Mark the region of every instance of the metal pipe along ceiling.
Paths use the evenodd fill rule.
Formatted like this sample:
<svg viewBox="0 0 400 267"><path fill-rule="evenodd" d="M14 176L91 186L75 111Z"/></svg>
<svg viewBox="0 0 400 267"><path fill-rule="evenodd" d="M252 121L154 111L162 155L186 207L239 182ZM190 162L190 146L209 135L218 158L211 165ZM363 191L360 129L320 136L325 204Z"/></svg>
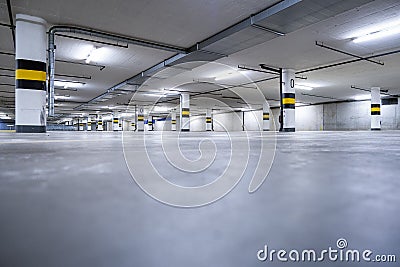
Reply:
<svg viewBox="0 0 400 267"><path fill-rule="evenodd" d="M48 52L49 64L48 68L49 78L48 86L49 94L49 101L48 106L49 112L49 116L54 116L54 87L55 65L55 34L59 32L64 32L87 35L115 41L120 42L124 42L130 44L152 48L166 51L178 53L186 53L186 49L175 46L134 38L100 31L76 26L71 26L66 25L62 26L55 26L51 27L49 31L48 46Z"/></svg>
<svg viewBox="0 0 400 267"><path fill-rule="evenodd" d="M265 19L302 1L303 0L283 0L237 23L186 49L137 39L106 33L100 31L71 26L55 26L50 29L49 36L49 110L49 115L54 116L54 86L53 82L54 78L54 36L56 32L70 32L89 35L117 41L127 42L128 43L160 49L172 52L176 52L177 54L134 76L109 88L106 92L90 100L88 104L94 103L99 99L121 87L137 80L142 80L148 74L153 73L182 60L188 55L194 52L201 51L205 53L212 53L214 52L204 51L206 47L240 31L248 27L254 26L254 24ZM267 30L278 35L283 35L285 34L268 28L263 27L263 30ZM74 108L75 111L86 105L81 105ZM221 56L227 56L216 53Z"/></svg>

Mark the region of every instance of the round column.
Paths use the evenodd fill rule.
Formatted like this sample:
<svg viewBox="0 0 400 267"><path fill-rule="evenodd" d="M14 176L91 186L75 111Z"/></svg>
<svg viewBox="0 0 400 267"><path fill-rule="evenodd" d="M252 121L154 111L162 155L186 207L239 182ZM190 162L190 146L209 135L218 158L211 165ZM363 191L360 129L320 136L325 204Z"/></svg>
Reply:
<svg viewBox="0 0 400 267"><path fill-rule="evenodd" d="M371 90L371 130L381 130L381 102L380 91L380 87L372 87Z"/></svg>
<svg viewBox="0 0 400 267"><path fill-rule="evenodd" d="M207 109L206 112L206 131L212 131L212 114L211 109Z"/></svg>
<svg viewBox="0 0 400 267"><path fill-rule="evenodd" d="M91 127L92 129L91 119L89 116L87 119L87 131L91 131L92 130Z"/></svg>
<svg viewBox="0 0 400 267"><path fill-rule="evenodd" d="M282 87L282 99L283 119L282 117L283 125L283 132L295 132L295 71L291 69L283 69L282 76L282 80L283 84Z"/></svg>
<svg viewBox="0 0 400 267"><path fill-rule="evenodd" d="M175 131L177 130L176 121L177 123L176 118L176 112L174 109L171 113L171 131Z"/></svg>
<svg viewBox="0 0 400 267"><path fill-rule="evenodd" d="M270 129L270 107L268 103L266 102L264 103L263 104L263 131L269 131Z"/></svg>
<svg viewBox="0 0 400 267"><path fill-rule="evenodd" d="M140 131L144 131L144 108L142 107L138 107L137 114L137 130Z"/></svg>
<svg viewBox="0 0 400 267"><path fill-rule="evenodd" d="M46 65L46 21L40 18L21 14L16 14L16 68L15 77L16 81L15 102L15 116L16 132L37 133L41 133L46 132Z"/></svg>
<svg viewBox="0 0 400 267"><path fill-rule="evenodd" d="M180 122L181 131L190 131L190 99L189 94L185 93L184 93L180 95L180 109L181 113Z"/></svg>

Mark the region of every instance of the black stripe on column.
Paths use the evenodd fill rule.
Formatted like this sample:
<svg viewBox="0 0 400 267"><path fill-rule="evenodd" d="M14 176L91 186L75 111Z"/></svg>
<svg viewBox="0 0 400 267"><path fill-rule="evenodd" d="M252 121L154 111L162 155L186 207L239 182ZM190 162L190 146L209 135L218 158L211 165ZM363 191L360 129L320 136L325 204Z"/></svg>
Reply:
<svg viewBox="0 0 400 267"><path fill-rule="evenodd" d="M283 108L288 109L295 109L295 104L283 104Z"/></svg>
<svg viewBox="0 0 400 267"><path fill-rule="evenodd" d="M26 80L17 79L16 82L16 88L19 89L27 89L42 90L46 90L46 85L44 81Z"/></svg>
<svg viewBox="0 0 400 267"><path fill-rule="evenodd" d="M295 128L283 128L283 132L295 132Z"/></svg>
<svg viewBox="0 0 400 267"><path fill-rule="evenodd" d="M46 126L40 126L22 125L16 125L16 132L19 133L45 133L46 131Z"/></svg>
<svg viewBox="0 0 400 267"><path fill-rule="evenodd" d="M29 60L25 59L16 59L16 69L20 69L31 70L41 71L46 72L46 64L45 62Z"/></svg>
<svg viewBox="0 0 400 267"><path fill-rule="evenodd" d="M295 93L282 93L282 98L295 98Z"/></svg>

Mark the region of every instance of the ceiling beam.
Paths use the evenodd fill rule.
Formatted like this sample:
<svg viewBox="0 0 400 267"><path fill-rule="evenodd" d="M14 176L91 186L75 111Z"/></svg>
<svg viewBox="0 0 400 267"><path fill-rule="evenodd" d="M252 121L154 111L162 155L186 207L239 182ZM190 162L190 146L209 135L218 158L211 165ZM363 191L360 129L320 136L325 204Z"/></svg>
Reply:
<svg viewBox="0 0 400 267"><path fill-rule="evenodd" d="M121 87L130 83L141 84L150 76L156 72L161 70L166 67L173 65L192 53L198 51L204 51L206 47L218 41L253 25L296 4L303 0L283 0L271 6L270 6L255 14L233 25L190 47L168 59L159 63L156 65L124 81L115 85L102 94L90 100L87 104L90 104L97 101L105 96ZM86 105L79 105L73 109L78 110ZM204 53L211 53L210 50ZM224 57L228 55L220 55Z"/></svg>

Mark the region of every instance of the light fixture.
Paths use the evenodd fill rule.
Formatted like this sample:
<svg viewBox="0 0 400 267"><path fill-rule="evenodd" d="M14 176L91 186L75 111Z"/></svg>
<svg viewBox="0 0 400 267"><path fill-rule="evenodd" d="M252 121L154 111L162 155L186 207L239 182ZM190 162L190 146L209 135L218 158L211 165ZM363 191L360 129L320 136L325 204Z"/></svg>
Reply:
<svg viewBox="0 0 400 267"><path fill-rule="evenodd" d="M74 81L69 81L55 80L54 82L54 86L59 87L63 87L65 89L73 87L80 87L84 85L86 83Z"/></svg>
<svg viewBox="0 0 400 267"><path fill-rule="evenodd" d="M86 59L85 58L85 63L88 64L92 61L94 61L92 60L98 61L98 59L100 55L101 47L93 47L93 48L89 53Z"/></svg>
<svg viewBox="0 0 400 267"><path fill-rule="evenodd" d="M314 88L309 86L298 84L296 84L295 87L295 89L305 90L309 91L314 89Z"/></svg>
<svg viewBox="0 0 400 267"><path fill-rule="evenodd" d="M355 95L354 97L354 100L360 101L365 100L369 100L371 99L371 95L369 94L363 94L359 95Z"/></svg>
<svg viewBox="0 0 400 267"><path fill-rule="evenodd" d="M221 75L217 77L215 77L215 81L221 80L228 79L234 76L233 73L234 72L228 72L230 73L226 73Z"/></svg>
<svg viewBox="0 0 400 267"><path fill-rule="evenodd" d="M152 110L152 111L157 112L168 112L169 110L169 108L164 106L154 106Z"/></svg>
<svg viewBox="0 0 400 267"><path fill-rule="evenodd" d="M400 20L395 20L397 21L393 21L380 24L375 26L371 28L366 32L359 33L358 35L354 37L353 41L354 43L358 43L365 42L382 38L400 33Z"/></svg>

